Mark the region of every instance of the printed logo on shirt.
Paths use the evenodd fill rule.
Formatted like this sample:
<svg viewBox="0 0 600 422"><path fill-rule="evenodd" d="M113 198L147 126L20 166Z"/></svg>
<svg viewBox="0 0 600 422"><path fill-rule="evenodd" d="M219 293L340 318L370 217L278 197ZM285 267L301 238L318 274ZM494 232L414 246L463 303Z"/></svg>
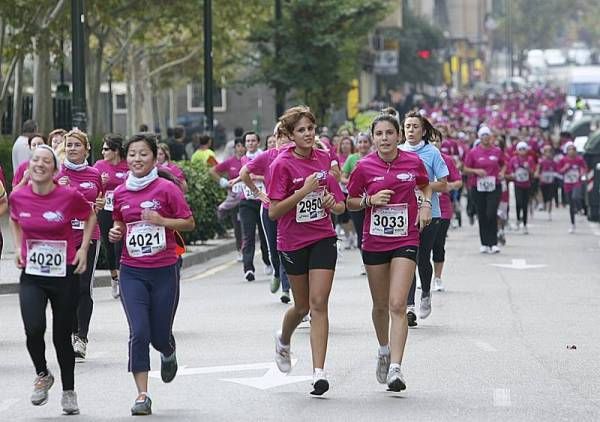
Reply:
<svg viewBox="0 0 600 422"><path fill-rule="evenodd" d="M157 210L161 208L161 205L159 201L154 199L151 201L145 201L140 204L140 207L143 209L148 209Z"/></svg>
<svg viewBox="0 0 600 422"><path fill-rule="evenodd" d="M81 182L80 185L81 188L84 189L92 189L94 185L93 183L89 182Z"/></svg>
<svg viewBox="0 0 600 422"><path fill-rule="evenodd" d="M304 178L300 177L302 178L297 178L293 179L292 183L296 183L300 182L304 180Z"/></svg>
<svg viewBox="0 0 600 422"><path fill-rule="evenodd" d="M371 181L374 182L385 180L383 179L386 177L382 176L375 176L377 177L373 177Z"/></svg>
<svg viewBox="0 0 600 422"><path fill-rule="evenodd" d="M121 179L126 177L126 173L121 172L117 172L116 174L115 172L115 177L116 177Z"/></svg>
<svg viewBox="0 0 600 422"><path fill-rule="evenodd" d="M31 214L27 212L20 212L19 215L19 217L27 218L31 217Z"/></svg>
<svg viewBox="0 0 600 422"><path fill-rule="evenodd" d="M498 157L494 156L489 156L489 159L493 161L499 160L498 159Z"/></svg>
<svg viewBox="0 0 600 422"><path fill-rule="evenodd" d="M125 204L123 205L122 205L120 209L122 210L120 211L126 210L130 208L130 205L129 204Z"/></svg>
<svg viewBox="0 0 600 422"><path fill-rule="evenodd" d="M65 219L60 211L53 212L55 211L47 211L42 215L44 219L45 219L49 222L61 222Z"/></svg>
<svg viewBox="0 0 600 422"><path fill-rule="evenodd" d="M400 181L405 182L409 182L415 180L415 176L411 173L400 173L396 176Z"/></svg>

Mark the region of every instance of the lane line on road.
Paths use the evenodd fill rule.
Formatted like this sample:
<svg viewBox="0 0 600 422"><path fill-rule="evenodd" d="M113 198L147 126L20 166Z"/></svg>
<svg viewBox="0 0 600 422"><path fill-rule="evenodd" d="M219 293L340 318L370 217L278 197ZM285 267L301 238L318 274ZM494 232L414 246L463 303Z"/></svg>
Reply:
<svg viewBox="0 0 600 422"><path fill-rule="evenodd" d="M498 350L490 344L486 342L478 340L473 340L473 343L480 349L487 352L497 352Z"/></svg>
<svg viewBox="0 0 600 422"><path fill-rule="evenodd" d="M511 407L511 398L510 389L499 388L494 390L493 397L493 403L495 407Z"/></svg>
<svg viewBox="0 0 600 422"><path fill-rule="evenodd" d="M192 281L202 279L211 276L228 268L232 266L238 262L234 260L225 263L212 268L202 273L189 278L185 278L181 280L187 282Z"/></svg>
<svg viewBox="0 0 600 422"><path fill-rule="evenodd" d="M0 412L2 412L6 411L11 407L18 402L19 402L19 399L13 398L9 399L6 399L2 401L0 401Z"/></svg>

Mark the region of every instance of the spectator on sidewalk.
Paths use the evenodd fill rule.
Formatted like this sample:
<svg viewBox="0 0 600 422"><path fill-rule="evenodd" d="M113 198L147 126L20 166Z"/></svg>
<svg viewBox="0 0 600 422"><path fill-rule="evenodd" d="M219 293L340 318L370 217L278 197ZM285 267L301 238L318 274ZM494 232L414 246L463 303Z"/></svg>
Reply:
<svg viewBox="0 0 600 422"><path fill-rule="evenodd" d="M175 161L180 161L186 159L185 144L184 145L185 133L185 128L182 126L176 126L173 131L174 140L168 142L169 148L171 152L171 158Z"/></svg>
<svg viewBox="0 0 600 422"><path fill-rule="evenodd" d="M28 141L30 137L33 133L37 132L37 123L33 120L28 120L23 123L22 129L22 133L15 141L13 145L12 152L12 160L13 172L18 168L20 164L29 160L31 153L29 146Z"/></svg>

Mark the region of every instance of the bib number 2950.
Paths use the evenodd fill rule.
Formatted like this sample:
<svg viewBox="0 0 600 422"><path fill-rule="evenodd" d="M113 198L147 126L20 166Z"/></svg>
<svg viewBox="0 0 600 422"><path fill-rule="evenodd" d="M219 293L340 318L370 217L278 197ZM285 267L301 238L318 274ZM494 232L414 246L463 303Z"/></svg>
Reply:
<svg viewBox="0 0 600 422"><path fill-rule="evenodd" d="M323 207L323 203L324 189L322 188L307 194L296 206L296 221L299 223L304 223L322 219L326 217L326 212Z"/></svg>

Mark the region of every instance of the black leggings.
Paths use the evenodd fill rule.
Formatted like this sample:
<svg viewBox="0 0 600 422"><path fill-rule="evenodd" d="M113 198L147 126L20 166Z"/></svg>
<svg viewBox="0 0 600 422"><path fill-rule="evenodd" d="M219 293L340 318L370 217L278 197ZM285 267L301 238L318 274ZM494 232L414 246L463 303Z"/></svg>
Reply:
<svg viewBox="0 0 600 422"><path fill-rule="evenodd" d="M52 336L60 368L63 391L74 389L74 373L75 359L71 341L71 331L77 299L78 275L73 274L74 267L68 266L67 271L67 276L59 278L28 275L23 271L20 277L20 289L19 294L21 313L25 329L27 349L34 364L37 375L48 371L45 355L46 307L49 299L52 308L53 322Z"/></svg>
<svg viewBox="0 0 600 422"><path fill-rule="evenodd" d="M271 265L269 257L268 247L265 235L261 224L260 213L261 206L260 201L254 200L240 200L239 214L242 230L242 236L243 272L255 271L254 260L256 237L256 228L258 227L262 260L265 265Z"/></svg>
<svg viewBox="0 0 600 422"><path fill-rule="evenodd" d="M530 188L521 188L515 186L515 190L516 210L517 221L522 222L525 227L527 224Z"/></svg>
<svg viewBox="0 0 600 422"><path fill-rule="evenodd" d="M440 218L433 218L430 224L421 231L420 236L420 242L418 254L417 266L421 283L423 297L429 296L431 289L431 282L433 273L433 269L431 263L431 253L438 233L440 228ZM414 276L409 292L407 303L407 305L411 306L415 304L416 276Z"/></svg>
<svg viewBox="0 0 600 422"><path fill-rule="evenodd" d="M497 184L494 192L479 192L473 187L472 192L473 198L477 208L478 221L479 225L479 230L481 245L486 246L493 246L497 245L497 213L501 195L501 185Z"/></svg>
<svg viewBox="0 0 600 422"><path fill-rule="evenodd" d="M111 271L118 270L120 265L120 261L123 243L122 240L115 243L111 243L108 238L108 233L113 224L112 212L110 211L100 210L97 215L101 234L101 239L105 249L108 266Z"/></svg>
<svg viewBox="0 0 600 422"><path fill-rule="evenodd" d="M440 227L435 239L433 246L432 253L434 263L443 263L445 260L445 246L447 235L448 230L450 225L450 219L440 219Z"/></svg>
<svg viewBox="0 0 600 422"><path fill-rule="evenodd" d="M99 249L99 242L93 239L90 243L87 256L87 265L85 273L79 276L79 283L77 306L73 324L73 334L83 339L87 340L90 322L93 309L93 296L92 294L94 278L94 272L96 267Z"/></svg>
<svg viewBox="0 0 600 422"><path fill-rule="evenodd" d="M357 211L350 211L350 217L354 226L355 230L357 234L357 245L360 251L362 249L362 245L363 227L365 215L365 209Z"/></svg>
<svg viewBox="0 0 600 422"><path fill-rule="evenodd" d="M577 212L578 208L577 201L574 196L574 191L572 190L569 192L565 192L565 197L569 205L569 207L570 221L572 225L575 225L575 216Z"/></svg>

